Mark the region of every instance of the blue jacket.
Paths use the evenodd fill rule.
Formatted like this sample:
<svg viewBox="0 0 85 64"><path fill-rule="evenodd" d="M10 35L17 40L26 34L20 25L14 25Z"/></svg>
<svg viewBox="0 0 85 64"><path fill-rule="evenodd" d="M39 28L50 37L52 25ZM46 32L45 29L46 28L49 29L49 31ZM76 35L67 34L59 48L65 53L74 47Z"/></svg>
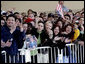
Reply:
<svg viewBox="0 0 85 64"><path fill-rule="evenodd" d="M6 25L2 27L1 28L1 41L2 39L5 43L6 42L11 39L13 39L11 47L6 47L1 50L5 50L7 53L8 54L13 55L17 54L18 50L18 41L20 41L22 45L22 42L21 42L23 39L25 35L24 32L20 32L20 30L16 28L16 29L11 35L10 30Z"/></svg>

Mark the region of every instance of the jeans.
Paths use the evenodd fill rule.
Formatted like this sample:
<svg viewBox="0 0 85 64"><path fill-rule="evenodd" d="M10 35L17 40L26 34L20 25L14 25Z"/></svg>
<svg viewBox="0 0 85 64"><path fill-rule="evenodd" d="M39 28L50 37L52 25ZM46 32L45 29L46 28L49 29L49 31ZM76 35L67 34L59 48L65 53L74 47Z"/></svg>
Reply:
<svg viewBox="0 0 85 64"><path fill-rule="evenodd" d="M76 63L76 57L75 53L72 53L72 51L70 47L68 46L69 58L69 63ZM72 55L74 55L74 59L73 56Z"/></svg>
<svg viewBox="0 0 85 64"><path fill-rule="evenodd" d="M59 57L57 57L57 61L55 62L60 63L69 63L69 58L66 56L62 56L64 57L60 60L59 61Z"/></svg>

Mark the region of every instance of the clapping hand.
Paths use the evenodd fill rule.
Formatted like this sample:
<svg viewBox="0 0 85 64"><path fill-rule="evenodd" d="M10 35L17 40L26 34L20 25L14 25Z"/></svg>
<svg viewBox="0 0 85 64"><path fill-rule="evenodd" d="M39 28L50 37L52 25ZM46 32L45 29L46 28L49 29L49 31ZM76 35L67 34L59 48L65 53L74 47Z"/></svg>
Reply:
<svg viewBox="0 0 85 64"><path fill-rule="evenodd" d="M53 31L51 30L49 30L48 33L50 39L52 39L53 35Z"/></svg>
<svg viewBox="0 0 85 64"><path fill-rule="evenodd" d="M5 46L5 41L4 43L1 39L1 47L4 48Z"/></svg>
<svg viewBox="0 0 85 64"><path fill-rule="evenodd" d="M65 37L61 37L61 38L62 43L65 39Z"/></svg>
<svg viewBox="0 0 85 64"><path fill-rule="evenodd" d="M10 47L12 44L13 43L8 40L5 45L7 46L5 47Z"/></svg>
<svg viewBox="0 0 85 64"><path fill-rule="evenodd" d="M71 39L66 38L65 41L65 43L67 43L71 42Z"/></svg>

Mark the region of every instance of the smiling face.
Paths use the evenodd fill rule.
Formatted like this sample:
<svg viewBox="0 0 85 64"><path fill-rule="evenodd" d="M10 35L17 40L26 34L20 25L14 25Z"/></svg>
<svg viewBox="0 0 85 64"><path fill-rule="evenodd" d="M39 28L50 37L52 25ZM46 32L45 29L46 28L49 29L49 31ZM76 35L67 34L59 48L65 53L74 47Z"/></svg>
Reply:
<svg viewBox="0 0 85 64"><path fill-rule="evenodd" d="M54 30L54 34L56 35L59 34L59 27L56 27Z"/></svg>
<svg viewBox="0 0 85 64"><path fill-rule="evenodd" d="M45 24L45 27L47 31L51 30L53 26L52 23L48 22Z"/></svg>
<svg viewBox="0 0 85 64"><path fill-rule="evenodd" d="M9 17L7 20L7 26L11 27L15 25L15 18L13 17Z"/></svg>
<svg viewBox="0 0 85 64"><path fill-rule="evenodd" d="M79 24L83 25L84 23L84 18L82 18L79 20Z"/></svg>
<svg viewBox="0 0 85 64"><path fill-rule="evenodd" d="M71 26L67 26L66 28L66 32L69 33L71 33L72 29L72 27Z"/></svg>

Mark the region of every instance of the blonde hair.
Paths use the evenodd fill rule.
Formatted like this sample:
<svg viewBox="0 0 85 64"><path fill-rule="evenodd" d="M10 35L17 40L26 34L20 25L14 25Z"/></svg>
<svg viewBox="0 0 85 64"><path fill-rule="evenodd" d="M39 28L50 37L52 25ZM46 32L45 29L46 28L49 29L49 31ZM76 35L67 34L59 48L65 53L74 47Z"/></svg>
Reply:
<svg viewBox="0 0 85 64"><path fill-rule="evenodd" d="M45 24L45 25L49 24L53 24L52 23L51 21L47 21Z"/></svg>

